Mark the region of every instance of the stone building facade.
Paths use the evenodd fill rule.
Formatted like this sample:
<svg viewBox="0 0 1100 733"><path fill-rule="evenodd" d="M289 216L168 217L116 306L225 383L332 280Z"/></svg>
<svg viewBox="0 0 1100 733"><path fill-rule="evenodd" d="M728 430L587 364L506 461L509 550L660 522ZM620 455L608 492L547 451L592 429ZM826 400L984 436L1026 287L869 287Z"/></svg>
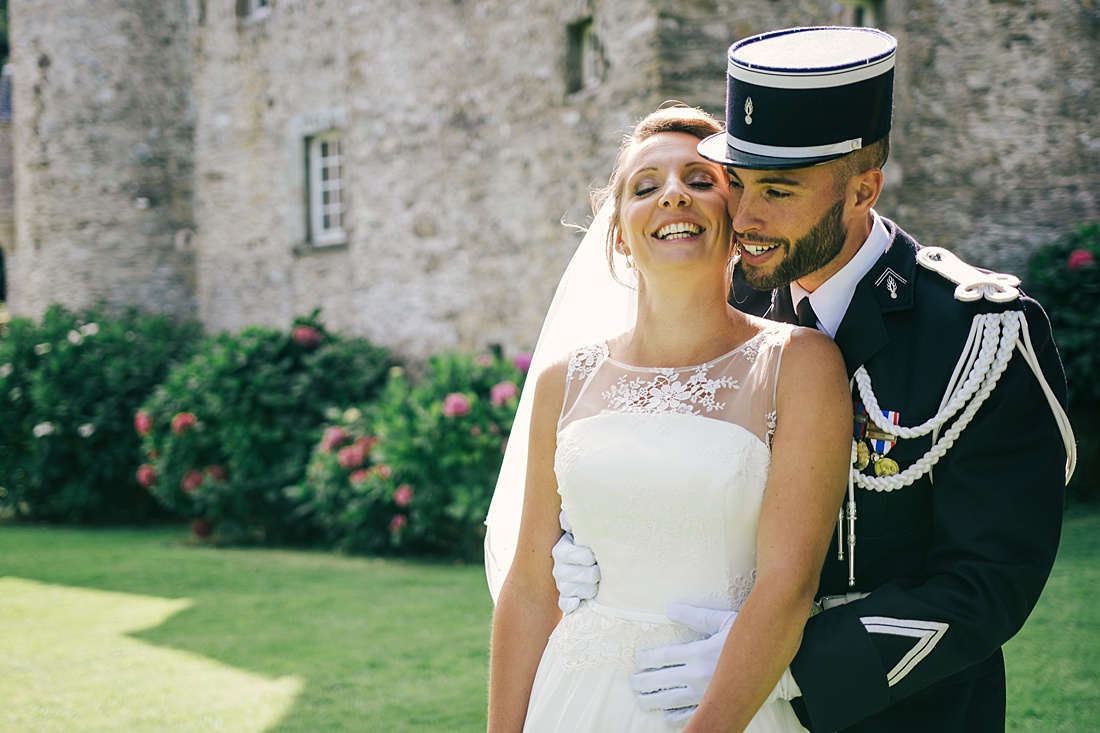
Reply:
<svg viewBox="0 0 1100 733"><path fill-rule="evenodd" d="M1100 3L1091 0L414 0L11 0L15 242L5 246L11 309L36 316L52 301L80 307L99 300L201 319L209 330L236 330L251 324L281 326L318 308L328 327L369 337L413 357L446 348L530 347L559 276L579 238L561 222L585 224L589 189L605 182L620 138L636 119L672 98L723 114L725 49L735 39L776 27L843 22L875 24L899 37L894 144L881 210L927 244L946 246L985 267L1021 271L1030 248L1100 215Z"/></svg>

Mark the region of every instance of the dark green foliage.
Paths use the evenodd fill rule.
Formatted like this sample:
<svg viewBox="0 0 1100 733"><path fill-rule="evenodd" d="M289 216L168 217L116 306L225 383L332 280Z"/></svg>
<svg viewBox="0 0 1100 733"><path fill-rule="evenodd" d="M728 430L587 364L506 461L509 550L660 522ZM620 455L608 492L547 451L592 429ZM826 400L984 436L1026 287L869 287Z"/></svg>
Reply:
<svg viewBox="0 0 1100 733"><path fill-rule="evenodd" d="M112 317L98 309L76 314L56 305L46 313L40 325L19 317L0 329L0 505L21 518L65 522L130 522L165 516L135 479L135 470L141 462L141 445L133 427L133 414L175 363L187 356L200 335L197 324L178 324L164 317L143 315L134 310Z"/></svg>
<svg viewBox="0 0 1100 733"><path fill-rule="evenodd" d="M286 489L301 482L312 446L324 425L326 411L334 406L368 402L376 396L392 363L387 351L359 338L345 338L327 332L314 316L299 320L289 332L252 327L237 335L225 334L209 339L193 357L173 371L143 409L151 424L144 442L150 468L155 471L154 496L173 512L208 519L219 533L228 539L277 542L309 540L308 525L296 521Z"/></svg>
<svg viewBox="0 0 1100 733"><path fill-rule="evenodd" d="M1037 250L1029 262L1028 293L1038 299L1047 311L1066 374L1069 390L1069 412L1078 442L1079 462L1077 471L1069 487L1071 496L1084 500L1100 499L1100 224L1082 225L1069 235Z"/></svg>
<svg viewBox="0 0 1100 733"><path fill-rule="evenodd" d="M479 558L482 551L485 518L515 414L526 368L525 354L511 362L496 355L440 354L429 360L424 378L414 380L397 368L376 402L345 414L341 424L334 425L315 450L305 481L292 494L331 543L351 551L383 552L406 551L446 554L462 558ZM362 463L348 449L365 438L369 444Z"/></svg>

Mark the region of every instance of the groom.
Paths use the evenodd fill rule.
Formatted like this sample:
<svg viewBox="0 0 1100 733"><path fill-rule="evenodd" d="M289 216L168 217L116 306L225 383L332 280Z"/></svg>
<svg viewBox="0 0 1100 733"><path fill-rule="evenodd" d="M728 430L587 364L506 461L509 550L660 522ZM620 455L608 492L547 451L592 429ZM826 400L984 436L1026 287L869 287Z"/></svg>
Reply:
<svg viewBox="0 0 1100 733"><path fill-rule="evenodd" d="M1064 419L1065 380L1046 317L1037 302L1017 293L1015 277L977 271L944 250L925 249L873 208L883 186L882 166L889 152L895 39L877 30L833 28L780 31L746 39L729 48L727 131L699 144L704 157L726 164L732 176L730 212L741 254L740 281L772 293L768 317L821 329L836 339L853 380L854 478L835 538L837 553L822 569L817 606L780 689L810 732L979 733L1004 730L1006 690L1002 645L1021 628L1043 589L1057 552L1071 433ZM702 697L736 613L679 607L669 615L710 635L705 640L640 653L633 681L641 705L675 718L689 715ZM597 592L591 558L567 536L554 552L563 608ZM735 285L731 304L743 300Z"/></svg>

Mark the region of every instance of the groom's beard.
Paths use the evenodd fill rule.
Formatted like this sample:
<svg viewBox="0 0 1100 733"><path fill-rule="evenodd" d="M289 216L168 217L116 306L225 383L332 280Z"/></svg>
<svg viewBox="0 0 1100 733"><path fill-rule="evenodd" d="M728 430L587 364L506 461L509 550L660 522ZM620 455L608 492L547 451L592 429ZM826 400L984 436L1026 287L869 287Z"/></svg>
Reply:
<svg viewBox="0 0 1100 733"><path fill-rule="evenodd" d="M760 270L742 261L740 266L745 280L751 287L760 290L772 290L786 286L822 268L838 256L843 248L847 234L843 224L844 201L840 200L825 213L807 234L793 243L784 238L769 239L753 237L745 238L747 242L755 244L779 244L786 254L772 272Z"/></svg>

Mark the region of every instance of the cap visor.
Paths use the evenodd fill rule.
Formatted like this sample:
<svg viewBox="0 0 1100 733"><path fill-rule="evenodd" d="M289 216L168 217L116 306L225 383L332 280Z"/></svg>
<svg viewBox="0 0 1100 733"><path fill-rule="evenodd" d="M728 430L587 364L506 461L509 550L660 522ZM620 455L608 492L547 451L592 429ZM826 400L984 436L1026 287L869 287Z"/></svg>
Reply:
<svg viewBox="0 0 1100 733"><path fill-rule="evenodd" d="M778 170L810 167L822 164L843 157L843 154L800 158L772 157L753 154L737 150L728 145L726 133L722 132L710 136L702 140L697 146L698 153L704 158L724 165L749 169Z"/></svg>

